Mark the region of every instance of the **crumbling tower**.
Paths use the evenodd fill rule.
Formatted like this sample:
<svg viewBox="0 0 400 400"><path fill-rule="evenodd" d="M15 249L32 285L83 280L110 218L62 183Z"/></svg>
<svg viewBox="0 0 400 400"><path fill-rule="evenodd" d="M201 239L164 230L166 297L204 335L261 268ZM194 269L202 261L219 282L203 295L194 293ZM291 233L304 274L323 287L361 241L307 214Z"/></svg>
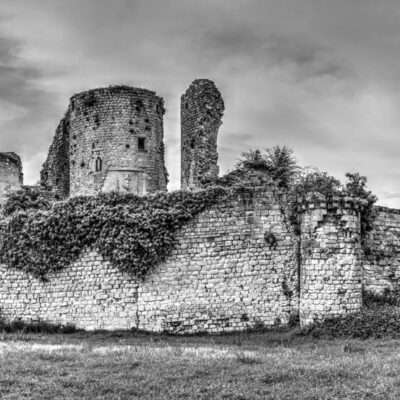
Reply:
<svg viewBox="0 0 400 400"><path fill-rule="evenodd" d="M217 178L219 172L217 146L217 137L219 128L222 123L221 119L224 111L224 103L221 95L213 82L207 79L196 79L181 97L181 189L194 189L201 188L204 182Z"/></svg>
<svg viewBox="0 0 400 400"><path fill-rule="evenodd" d="M163 99L150 90L123 86L110 86L112 87L94 89L74 95L71 99L68 111L59 126L42 172L42 182L48 184L55 190L71 196L84 195L95 195L101 192L109 192L114 191L142 195L166 189L167 177L164 161L163 126L163 116L164 112Z"/></svg>
<svg viewBox="0 0 400 400"><path fill-rule="evenodd" d="M0 154L0 204L3 204L5 200L5 196L11 191L20 189L23 183L22 165L20 157L16 153L12 152L4 152Z"/></svg>

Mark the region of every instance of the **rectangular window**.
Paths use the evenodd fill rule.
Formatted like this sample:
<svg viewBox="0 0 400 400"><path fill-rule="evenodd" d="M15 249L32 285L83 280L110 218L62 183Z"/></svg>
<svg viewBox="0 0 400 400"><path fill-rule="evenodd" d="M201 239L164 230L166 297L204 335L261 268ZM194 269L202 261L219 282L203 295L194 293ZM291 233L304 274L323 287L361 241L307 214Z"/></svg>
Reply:
<svg viewBox="0 0 400 400"><path fill-rule="evenodd" d="M145 138L139 137L138 140L138 150L141 151L146 151L146 147Z"/></svg>

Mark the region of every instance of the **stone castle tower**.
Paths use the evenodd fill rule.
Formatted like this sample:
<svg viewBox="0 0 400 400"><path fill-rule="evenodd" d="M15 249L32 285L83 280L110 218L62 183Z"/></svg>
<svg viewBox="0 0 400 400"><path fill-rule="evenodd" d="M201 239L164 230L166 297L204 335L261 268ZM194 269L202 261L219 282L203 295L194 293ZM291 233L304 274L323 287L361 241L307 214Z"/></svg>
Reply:
<svg viewBox="0 0 400 400"><path fill-rule="evenodd" d="M23 183L22 165L20 157L16 153L12 152L2 152L0 155L0 205L4 203L5 197L10 191L14 191L20 189Z"/></svg>
<svg viewBox="0 0 400 400"><path fill-rule="evenodd" d="M167 174L164 163L163 120L164 108L163 99L150 90L123 86L112 86L107 88L100 88L80 93L73 96L66 114L59 125L41 174L42 183L47 184L62 196L94 195L100 192L115 191L142 195L160 190L166 190Z"/></svg>
<svg viewBox="0 0 400 400"><path fill-rule="evenodd" d="M224 103L221 95L213 82L207 79L196 79L181 97L181 189L194 189L202 187L202 181L218 178L219 168L217 164L218 159L217 146L217 137L219 128L222 123L221 119L224 111Z"/></svg>

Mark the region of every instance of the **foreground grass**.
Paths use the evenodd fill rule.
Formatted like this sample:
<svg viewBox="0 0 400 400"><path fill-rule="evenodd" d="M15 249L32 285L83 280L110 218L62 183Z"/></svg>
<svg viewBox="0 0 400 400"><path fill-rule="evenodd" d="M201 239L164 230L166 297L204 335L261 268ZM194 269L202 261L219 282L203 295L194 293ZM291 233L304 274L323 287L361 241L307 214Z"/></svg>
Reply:
<svg viewBox="0 0 400 400"><path fill-rule="evenodd" d="M70 335L16 334L0 334L0 399L222 399L239 400L262 399L398 399L400 395L400 340L322 340L294 337L289 333L281 332L220 336L184 337L152 336L124 333L84 333L78 332Z"/></svg>

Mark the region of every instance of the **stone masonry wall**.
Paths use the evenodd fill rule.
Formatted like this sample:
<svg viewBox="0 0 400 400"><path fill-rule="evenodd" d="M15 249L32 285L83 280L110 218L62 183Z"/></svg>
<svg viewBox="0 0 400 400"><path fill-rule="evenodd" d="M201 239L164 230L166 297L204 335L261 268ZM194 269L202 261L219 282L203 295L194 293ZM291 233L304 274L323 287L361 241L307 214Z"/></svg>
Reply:
<svg viewBox="0 0 400 400"><path fill-rule="evenodd" d="M79 260L61 272L50 274L48 282L43 282L22 272L0 266L0 314L7 319L19 318L29 321L40 319L56 323L71 323L87 329L111 329L137 327L151 331L193 332L204 331L212 332L240 330L261 324L269 326L288 323L290 317L298 312L297 238L288 224L277 194L272 190L266 191L258 190L233 194L227 203L217 205L199 215L177 233L176 246L166 261L156 266L139 282L131 276L116 269L94 251L85 250Z"/></svg>
<svg viewBox="0 0 400 400"><path fill-rule="evenodd" d="M94 195L103 192L113 191L134 193L140 195L166 189L167 181L167 173L164 160L163 123L164 106L163 99L157 96L152 91L125 86L113 86L106 88L98 88L72 96L68 110L58 127L46 161L41 172L41 181L63 196Z"/></svg>
<svg viewBox="0 0 400 400"><path fill-rule="evenodd" d="M219 169L217 163L218 159L217 146L217 137L219 128L222 123L221 119L224 111L224 103L220 93L212 81L205 79L196 79L181 97L181 186L183 189L192 188L200 188L202 185L202 180L214 179L218 177Z"/></svg>
<svg viewBox="0 0 400 400"><path fill-rule="evenodd" d="M48 281L44 282L24 272L17 270L11 270L4 266L0 266L0 316L10 321L20 319L27 322L46 321L57 324L75 324L78 328L93 329L129 329L137 326L137 293L138 283L129 274L123 273L104 260L97 252L85 249L79 260L60 272L48 274Z"/></svg>
<svg viewBox="0 0 400 400"><path fill-rule="evenodd" d="M376 218L374 222L374 229L366 235L363 245L362 259L363 269L363 285L364 289L377 293L382 293L386 288L391 289L394 284L399 284L400 274L400 210L382 207L375 207L376 213Z"/></svg>
<svg viewBox="0 0 400 400"><path fill-rule="evenodd" d="M4 203L6 194L12 191L17 190L22 187L23 182L22 165L20 157L16 153L12 152L6 152L4 153L0 153L0 205Z"/></svg>
<svg viewBox="0 0 400 400"><path fill-rule="evenodd" d="M50 188L62 198L68 197L70 188L69 187L70 183L69 174L69 118L68 113L60 122L58 126L46 160L41 171L41 183Z"/></svg>
<svg viewBox="0 0 400 400"><path fill-rule="evenodd" d="M163 125L164 108L162 99L149 90L120 86L96 89L75 95L71 98L70 109L70 162L71 196L96 194L104 189L142 194L159 190L166 190L166 172L164 164Z"/></svg>
<svg viewBox="0 0 400 400"><path fill-rule="evenodd" d="M301 263L300 320L302 325L333 316L343 315L360 310L362 303L362 270L360 260L360 218L357 204L354 199L346 198L342 204L338 198L329 202L321 195L319 199L312 199L304 205L301 228Z"/></svg>

